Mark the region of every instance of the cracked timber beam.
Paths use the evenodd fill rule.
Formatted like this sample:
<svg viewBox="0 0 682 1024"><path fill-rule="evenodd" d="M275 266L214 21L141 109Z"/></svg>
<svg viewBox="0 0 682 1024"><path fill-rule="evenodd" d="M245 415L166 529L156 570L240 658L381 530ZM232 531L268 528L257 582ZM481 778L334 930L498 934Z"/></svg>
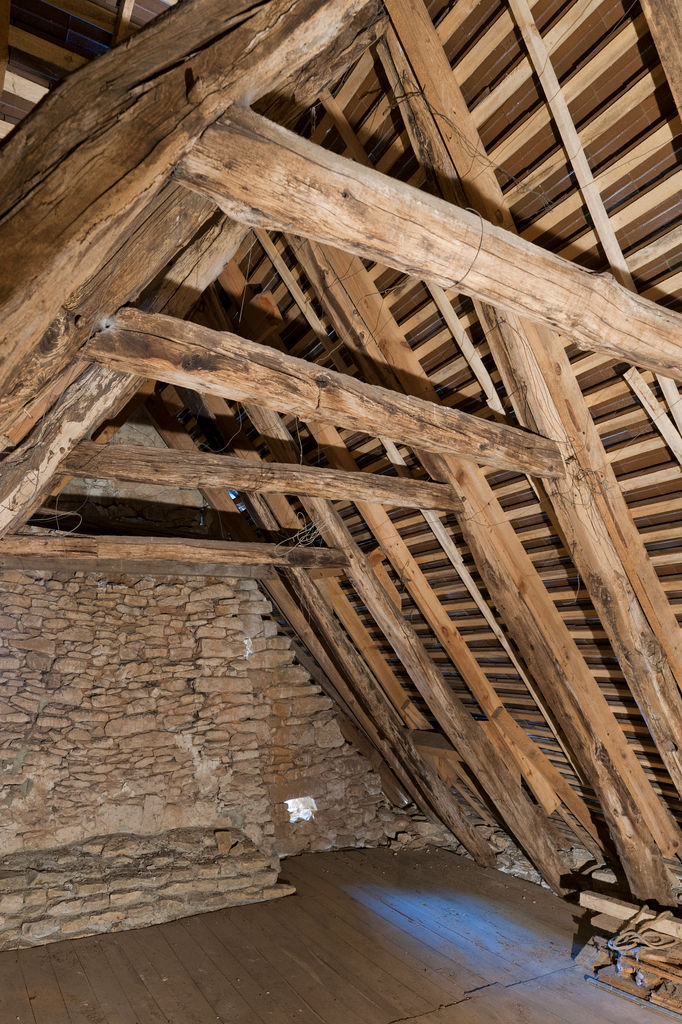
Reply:
<svg viewBox="0 0 682 1024"><path fill-rule="evenodd" d="M565 332L579 347L597 351L682 379L682 315L628 292L609 275L594 274L523 239L475 214L323 149L249 111L233 112L223 121L210 127L179 165L176 176L186 184L213 199L227 214L253 226L279 229L327 243L446 288L453 287L512 312Z"/></svg>
<svg viewBox="0 0 682 1024"><path fill-rule="evenodd" d="M87 535L49 532L46 536L35 533L14 535L0 539L0 566L16 568L83 569L89 571L126 571L126 566L149 566L151 571L161 565L170 566L165 572L172 571L173 563L187 564L263 566L310 568L344 568L347 564L347 557L342 551L329 548L298 545L288 546L283 544L233 541L208 541L186 538Z"/></svg>
<svg viewBox="0 0 682 1024"><path fill-rule="evenodd" d="M461 501L447 485L374 473L337 471L325 467L264 462L251 464L233 456L207 453L174 453L139 445L113 445L105 446L83 441L65 460L62 468L75 477L127 481L171 487L225 487L259 493L279 493L327 498L331 500L370 501L393 506L450 510L461 510Z"/></svg>
<svg viewBox="0 0 682 1024"><path fill-rule="evenodd" d="M37 424L17 448L2 461L0 473L0 536L17 529L32 513L49 491L56 475L60 473L62 460L86 436L121 409L143 382L144 378L109 370L93 365L87 367L65 390L56 403ZM149 310L165 310L179 316L187 315L201 293L214 279L218 269L231 259L244 236L245 230L235 222L211 221L206 222L190 245L179 253L145 304Z"/></svg>

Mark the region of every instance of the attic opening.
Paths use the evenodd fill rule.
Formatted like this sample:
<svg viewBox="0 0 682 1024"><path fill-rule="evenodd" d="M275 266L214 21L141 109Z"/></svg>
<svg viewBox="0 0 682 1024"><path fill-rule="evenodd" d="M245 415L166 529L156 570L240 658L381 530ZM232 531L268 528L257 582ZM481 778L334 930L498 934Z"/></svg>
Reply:
<svg viewBox="0 0 682 1024"><path fill-rule="evenodd" d="M317 805L315 799L311 796L300 797L287 799L285 802L289 816L289 822L294 823L297 821L309 821L313 820L317 811Z"/></svg>

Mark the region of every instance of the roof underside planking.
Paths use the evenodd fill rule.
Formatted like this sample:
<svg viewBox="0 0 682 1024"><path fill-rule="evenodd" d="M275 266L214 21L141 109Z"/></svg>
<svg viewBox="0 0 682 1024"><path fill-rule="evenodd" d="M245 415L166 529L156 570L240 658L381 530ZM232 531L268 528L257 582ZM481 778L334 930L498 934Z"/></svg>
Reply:
<svg viewBox="0 0 682 1024"><path fill-rule="evenodd" d="M474 822L501 822L557 891L570 889L565 848L575 842L614 868L636 897L675 903L682 844L682 468L682 228L680 134L682 16L663 0L538 0L450 0L299 0L298 4L182 0L172 12L164 1L0 0L0 233L4 338L0 352L0 565L72 567L218 573L237 563L257 575L324 685L379 752L398 787L447 824L482 864L494 859ZM130 511L135 499L148 509L148 537Z"/></svg>

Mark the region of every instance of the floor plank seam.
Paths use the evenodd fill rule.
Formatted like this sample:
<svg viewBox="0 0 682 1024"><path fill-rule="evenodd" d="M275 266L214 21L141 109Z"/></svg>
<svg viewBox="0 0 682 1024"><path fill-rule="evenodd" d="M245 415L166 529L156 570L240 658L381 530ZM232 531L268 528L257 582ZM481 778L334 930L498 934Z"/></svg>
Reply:
<svg viewBox="0 0 682 1024"><path fill-rule="evenodd" d="M470 1000L473 994L477 993L482 990L498 986L498 982L491 982L466 991L460 998L450 1002L438 1004L438 1006L417 1014L395 1018L387 1022L387 1024L418 1024L419 1021L430 1017L434 1014L461 1004Z"/></svg>

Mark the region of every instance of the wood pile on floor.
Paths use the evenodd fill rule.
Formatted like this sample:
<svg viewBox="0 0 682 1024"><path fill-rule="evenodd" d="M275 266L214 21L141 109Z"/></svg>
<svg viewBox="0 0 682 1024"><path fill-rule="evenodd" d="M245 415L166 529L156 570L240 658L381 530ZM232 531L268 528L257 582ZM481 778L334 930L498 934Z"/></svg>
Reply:
<svg viewBox="0 0 682 1024"><path fill-rule="evenodd" d="M580 905L597 912L591 923L601 931L613 932L610 938L597 934L590 940L584 962L589 963L594 980L612 988L682 1015L682 918L673 916L669 909L659 914L646 905L640 906L607 896L585 891L580 898Z"/></svg>

